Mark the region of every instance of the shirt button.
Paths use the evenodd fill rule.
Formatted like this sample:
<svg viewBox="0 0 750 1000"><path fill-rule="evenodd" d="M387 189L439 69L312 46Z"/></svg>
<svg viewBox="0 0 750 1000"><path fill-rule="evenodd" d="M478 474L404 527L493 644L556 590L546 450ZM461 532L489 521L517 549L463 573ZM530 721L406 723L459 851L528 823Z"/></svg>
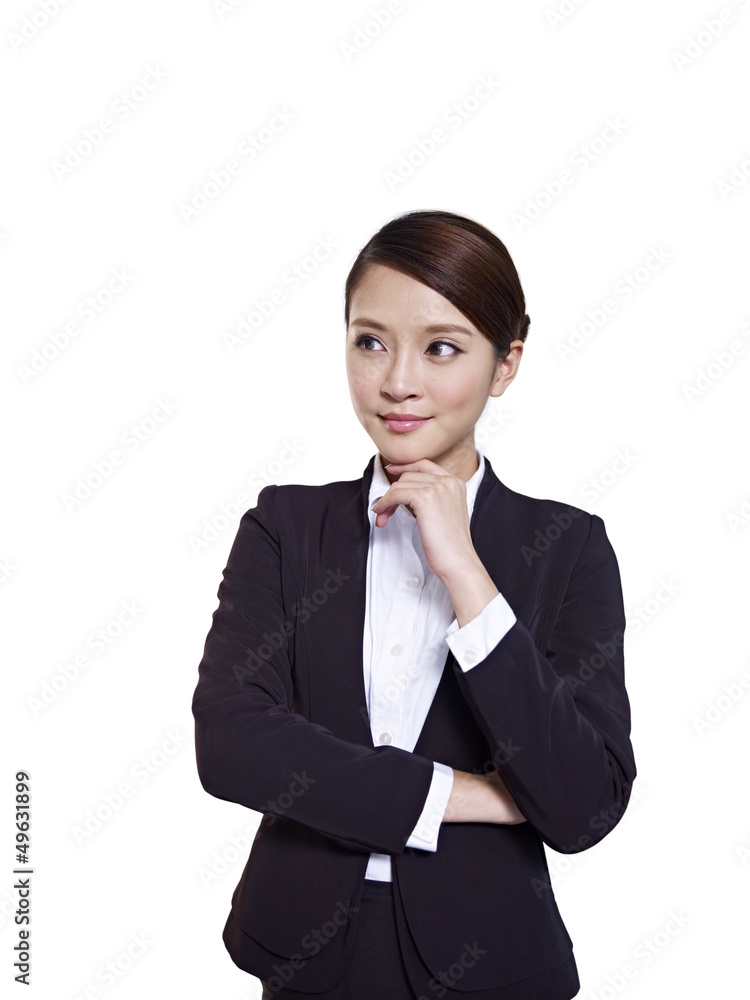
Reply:
<svg viewBox="0 0 750 1000"><path fill-rule="evenodd" d="M391 734L387 732L382 732L379 737L379 743L384 744L391 744L392 740Z"/></svg>
<svg viewBox="0 0 750 1000"><path fill-rule="evenodd" d="M418 577L411 577L406 581L407 587L414 588L420 586L420 581Z"/></svg>
<svg viewBox="0 0 750 1000"><path fill-rule="evenodd" d="M403 651L403 647L397 644L392 647L390 651L392 655L400 655Z"/></svg>
<svg viewBox="0 0 750 1000"><path fill-rule="evenodd" d="M469 650L464 653L464 658L463 656L464 661L468 664L472 664L476 662L477 657L475 651Z"/></svg>

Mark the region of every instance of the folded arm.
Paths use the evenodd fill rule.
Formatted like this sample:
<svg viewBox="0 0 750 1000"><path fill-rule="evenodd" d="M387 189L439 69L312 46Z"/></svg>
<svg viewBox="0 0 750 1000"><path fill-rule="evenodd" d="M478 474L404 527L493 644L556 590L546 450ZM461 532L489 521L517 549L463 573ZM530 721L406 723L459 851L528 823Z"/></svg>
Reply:
<svg viewBox="0 0 750 1000"><path fill-rule="evenodd" d="M393 854L401 853L420 816L434 773L433 761L394 746L368 747L341 739L325 728L292 711L293 689L281 579L281 554L273 511L276 486L267 486L260 492L256 507L244 513L218 590L219 604L207 637L192 703L198 776L205 790L214 796L304 824L350 848ZM282 638L273 645L266 639L270 635Z"/></svg>
<svg viewBox="0 0 750 1000"><path fill-rule="evenodd" d="M591 515L588 534L574 566L545 653L540 652L524 624L516 620L493 649L480 660L466 656L467 642L449 640L456 657L455 671L465 699L487 739L500 776L521 814L536 828L545 842L561 853L572 853L591 847L609 833L625 812L636 770L630 735L630 708L624 682L623 646L625 623L619 568L601 517Z"/></svg>

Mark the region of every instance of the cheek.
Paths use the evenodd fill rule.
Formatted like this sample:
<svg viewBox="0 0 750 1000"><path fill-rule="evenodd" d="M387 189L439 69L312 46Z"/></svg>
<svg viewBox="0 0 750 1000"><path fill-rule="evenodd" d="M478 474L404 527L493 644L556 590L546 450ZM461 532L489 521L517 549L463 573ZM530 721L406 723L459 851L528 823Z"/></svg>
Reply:
<svg viewBox="0 0 750 1000"><path fill-rule="evenodd" d="M469 410L477 407L478 397L477 379L468 375L456 377L454 374L450 379L447 379L439 385L435 385L435 392L442 405L453 410Z"/></svg>
<svg viewBox="0 0 750 1000"><path fill-rule="evenodd" d="M348 365L347 371L350 391L356 398L365 398L372 393L372 386L371 382L356 363Z"/></svg>

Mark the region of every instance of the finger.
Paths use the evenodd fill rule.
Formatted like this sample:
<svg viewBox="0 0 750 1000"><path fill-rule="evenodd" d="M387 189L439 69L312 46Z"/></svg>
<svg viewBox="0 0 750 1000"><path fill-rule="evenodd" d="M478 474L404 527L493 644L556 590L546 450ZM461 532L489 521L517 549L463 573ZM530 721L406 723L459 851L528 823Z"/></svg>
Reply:
<svg viewBox="0 0 750 1000"><path fill-rule="evenodd" d="M378 515L385 514L388 516L392 516L400 504L399 503L389 504L382 508L377 510L375 509L381 501L377 501L370 509Z"/></svg>
<svg viewBox="0 0 750 1000"><path fill-rule="evenodd" d="M425 459L420 459L415 462L409 463L390 463L383 466L392 472L397 472L405 470L414 471L428 472L443 476L450 475L448 472L431 460Z"/></svg>

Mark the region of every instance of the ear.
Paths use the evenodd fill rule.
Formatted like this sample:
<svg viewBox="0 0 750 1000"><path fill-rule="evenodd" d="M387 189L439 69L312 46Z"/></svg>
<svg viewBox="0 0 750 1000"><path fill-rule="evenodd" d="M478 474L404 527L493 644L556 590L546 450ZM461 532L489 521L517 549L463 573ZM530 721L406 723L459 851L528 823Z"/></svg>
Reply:
<svg viewBox="0 0 750 1000"><path fill-rule="evenodd" d="M496 362L496 373L492 383L489 396L500 397L516 376L523 352L524 345L522 341L516 340L511 343L507 357Z"/></svg>

